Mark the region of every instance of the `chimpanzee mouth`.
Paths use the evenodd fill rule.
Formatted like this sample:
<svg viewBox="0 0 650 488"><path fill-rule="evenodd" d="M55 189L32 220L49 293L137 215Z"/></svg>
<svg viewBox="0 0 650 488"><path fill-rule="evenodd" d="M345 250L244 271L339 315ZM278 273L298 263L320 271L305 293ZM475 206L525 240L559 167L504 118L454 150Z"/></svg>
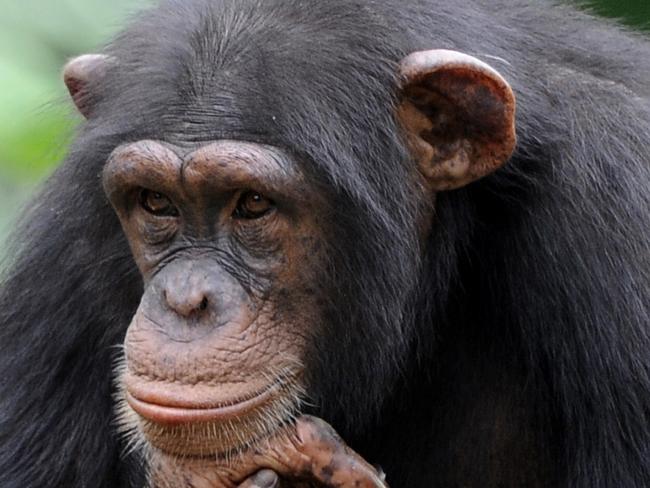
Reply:
<svg viewBox="0 0 650 488"><path fill-rule="evenodd" d="M214 402L213 404L174 397L166 397L154 391L148 391L140 385L136 387L127 388L125 395L126 400L133 410L146 420L160 425L178 425L201 422L225 422L245 415L260 408L282 390L282 384L279 380L258 391L235 400Z"/></svg>
<svg viewBox="0 0 650 488"><path fill-rule="evenodd" d="M178 457L206 457L231 458L273 435L295 419L300 412L305 397L298 371L293 368L283 368L272 375L266 375L265 384L254 389L248 394L233 396L234 400L223 400L224 395L215 395L216 387L210 386L203 388L192 385L174 385L134 376L123 368L122 373L122 386L118 406L118 428L126 435L128 443L127 450L136 450L153 448Z"/></svg>

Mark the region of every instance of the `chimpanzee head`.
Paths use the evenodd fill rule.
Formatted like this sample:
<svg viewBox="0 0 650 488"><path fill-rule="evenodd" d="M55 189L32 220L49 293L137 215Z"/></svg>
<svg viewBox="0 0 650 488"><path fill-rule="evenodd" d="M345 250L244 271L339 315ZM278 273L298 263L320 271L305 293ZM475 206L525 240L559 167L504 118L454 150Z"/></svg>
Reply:
<svg viewBox="0 0 650 488"><path fill-rule="evenodd" d="M434 224L436 194L463 186L497 169L509 158L514 146L514 98L508 83L488 65L464 53L434 49L410 53L388 48L383 58L378 52L354 50L355 43L344 37L330 42L331 50L313 51L326 31L296 40L291 32L278 32L274 48L230 34L229 44L219 41L219 30L186 33L195 41L147 39L152 33L141 27L122 37L108 54L81 56L65 66L65 81L79 111L88 119L87 130L121 135L103 168L103 187L120 220L145 286L141 301L126 334L120 393L122 419L151 445L177 455L231 452L271 433L305 409L313 409L326 418L346 418L358 421L381 404L413 347L409 305L423 292L422 269Z"/></svg>

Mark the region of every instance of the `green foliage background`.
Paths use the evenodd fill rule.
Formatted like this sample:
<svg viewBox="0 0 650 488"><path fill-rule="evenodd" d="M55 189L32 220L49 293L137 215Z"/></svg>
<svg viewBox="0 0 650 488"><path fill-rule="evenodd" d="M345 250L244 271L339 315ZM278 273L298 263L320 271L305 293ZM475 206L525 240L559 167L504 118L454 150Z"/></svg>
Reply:
<svg viewBox="0 0 650 488"><path fill-rule="evenodd" d="M91 52L108 39L130 13L147 4L148 0L0 0L0 242L4 238L12 220L37 183L47 175L61 158L78 119L70 109L60 77L61 67L67 59L77 54ZM650 26L650 0L594 0L590 2L599 13L620 18L631 25L641 27Z"/></svg>

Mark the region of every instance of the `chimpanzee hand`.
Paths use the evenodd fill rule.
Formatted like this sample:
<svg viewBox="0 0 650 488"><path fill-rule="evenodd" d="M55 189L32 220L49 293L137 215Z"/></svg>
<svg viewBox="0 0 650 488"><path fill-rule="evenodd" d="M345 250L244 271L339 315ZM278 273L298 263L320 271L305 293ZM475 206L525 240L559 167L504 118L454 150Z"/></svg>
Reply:
<svg viewBox="0 0 650 488"><path fill-rule="evenodd" d="M300 418L292 428L276 435L261 446L254 448L226 466L221 466L211 461L179 460L161 456L153 468L152 483L155 488L171 487L178 488L249 488L296 487L379 488L387 488L383 475L350 449L327 423L317 418L305 416Z"/></svg>

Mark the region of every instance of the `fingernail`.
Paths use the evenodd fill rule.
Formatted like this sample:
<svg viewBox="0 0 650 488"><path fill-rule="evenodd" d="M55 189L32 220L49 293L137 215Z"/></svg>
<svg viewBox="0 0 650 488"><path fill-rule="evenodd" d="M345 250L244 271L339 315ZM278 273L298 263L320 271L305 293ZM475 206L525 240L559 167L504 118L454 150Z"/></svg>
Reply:
<svg viewBox="0 0 650 488"><path fill-rule="evenodd" d="M278 486L279 479L277 475L274 471L270 470L262 470L255 474L252 480L255 486L261 488L274 488Z"/></svg>

